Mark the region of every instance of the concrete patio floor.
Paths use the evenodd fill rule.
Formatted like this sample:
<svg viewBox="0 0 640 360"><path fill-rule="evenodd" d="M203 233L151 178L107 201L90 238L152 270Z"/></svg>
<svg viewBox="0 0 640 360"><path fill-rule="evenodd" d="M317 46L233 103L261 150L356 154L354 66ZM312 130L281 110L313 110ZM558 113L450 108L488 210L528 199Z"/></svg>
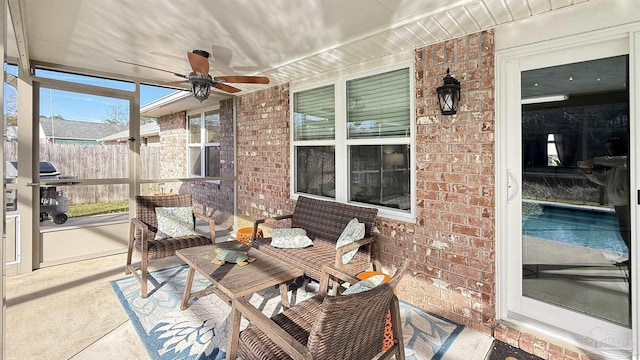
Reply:
<svg viewBox="0 0 640 360"><path fill-rule="evenodd" d="M125 254L120 254L40 269L28 274L7 277L5 292L7 300L6 321L5 359L115 359L150 359L133 326L111 288L110 281L124 277ZM491 349L494 338L465 328L442 359L454 359L485 360ZM151 269L155 270L182 263L175 256L151 262Z"/></svg>

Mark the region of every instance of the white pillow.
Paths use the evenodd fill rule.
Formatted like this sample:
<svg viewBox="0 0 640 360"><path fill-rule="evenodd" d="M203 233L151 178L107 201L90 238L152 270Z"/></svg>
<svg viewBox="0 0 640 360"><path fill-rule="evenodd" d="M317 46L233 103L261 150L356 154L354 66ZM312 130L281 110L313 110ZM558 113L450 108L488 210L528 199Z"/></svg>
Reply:
<svg viewBox="0 0 640 360"><path fill-rule="evenodd" d="M359 220L357 218L353 218L345 227L342 233L338 239L336 243L336 249L341 247L347 245L364 238L365 232L365 223L359 223ZM356 255L358 248L343 254L342 259L342 264L346 264Z"/></svg>
<svg viewBox="0 0 640 360"><path fill-rule="evenodd" d="M173 237L178 237L198 234L194 231L194 224L193 211L191 207L156 207L155 210L157 218L158 228L155 238L157 240Z"/></svg>
<svg viewBox="0 0 640 360"><path fill-rule="evenodd" d="M352 285L341 294L346 295L353 294L369 290L383 283L385 275L375 275L363 280L362 280Z"/></svg>
<svg viewBox="0 0 640 360"><path fill-rule="evenodd" d="M272 239L271 246L278 248L302 248L307 247L313 245L312 240L306 236L306 230L301 228L277 228L272 230L271 235Z"/></svg>

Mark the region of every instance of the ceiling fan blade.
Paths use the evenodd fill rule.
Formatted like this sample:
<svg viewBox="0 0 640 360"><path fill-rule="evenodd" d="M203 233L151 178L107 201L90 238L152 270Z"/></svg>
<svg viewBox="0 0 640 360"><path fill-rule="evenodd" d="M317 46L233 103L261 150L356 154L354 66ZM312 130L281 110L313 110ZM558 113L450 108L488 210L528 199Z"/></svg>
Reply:
<svg viewBox="0 0 640 360"><path fill-rule="evenodd" d="M216 83L212 85L218 89L225 91L225 92L234 93L241 91L241 90L232 86L221 83Z"/></svg>
<svg viewBox="0 0 640 360"><path fill-rule="evenodd" d="M207 58L189 51L187 54L188 56L189 62L194 73L195 72L199 72L206 77L209 73L209 62Z"/></svg>
<svg viewBox="0 0 640 360"><path fill-rule="evenodd" d="M262 76L216 76L213 81L219 81L233 83L243 83L264 84L269 84L269 78Z"/></svg>
<svg viewBox="0 0 640 360"><path fill-rule="evenodd" d="M119 62L136 66L152 69L165 72L170 73L176 76L184 78L187 78L187 76L167 70L154 67L140 64L135 63L121 60L117 60L115 61Z"/></svg>

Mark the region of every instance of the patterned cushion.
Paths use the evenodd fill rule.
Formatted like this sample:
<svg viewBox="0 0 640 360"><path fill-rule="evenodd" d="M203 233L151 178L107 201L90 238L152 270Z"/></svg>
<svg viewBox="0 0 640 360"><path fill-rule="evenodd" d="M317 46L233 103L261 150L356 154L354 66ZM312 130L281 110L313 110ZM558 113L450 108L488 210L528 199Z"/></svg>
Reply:
<svg viewBox="0 0 640 360"><path fill-rule="evenodd" d="M155 209L158 225L158 230L155 237L155 240L192 235L198 235L194 230L194 222L193 211L191 207L156 207Z"/></svg>
<svg viewBox="0 0 640 360"><path fill-rule="evenodd" d="M278 248L302 248L307 247L313 245L312 241L306 234L306 230L299 228L278 228L272 230L271 235L272 239L271 246Z"/></svg>
<svg viewBox="0 0 640 360"><path fill-rule="evenodd" d="M341 295L347 295L361 292L369 290L383 283L384 279L384 275L375 275L363 280L362 280L352 285L346 290Z"/></svg>
<svg viewBox="0 0 640 360"><path fill-rule="evenodd" d="M336 243L336 249L341 247L347 245L364 238L365 232L365 224L359 222L358 218L352 218L346 226L338 239ZM347 264L355 255L357 253L357 249L352 250L342 255L342 260L343 264Z"/></svg>

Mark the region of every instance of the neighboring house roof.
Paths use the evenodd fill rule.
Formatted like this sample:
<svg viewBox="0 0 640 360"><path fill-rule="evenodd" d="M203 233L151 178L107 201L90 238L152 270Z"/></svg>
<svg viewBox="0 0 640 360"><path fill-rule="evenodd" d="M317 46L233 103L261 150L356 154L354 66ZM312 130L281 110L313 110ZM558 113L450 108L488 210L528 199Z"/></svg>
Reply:
<svg viewBox="0 0 640 360"><path fill-rule="evenodd" d="M156 121L147 123L140 126L140 137L147 137L159 135L160 128ZM112 141L125 140L130 137L128 129L105 137L97 140L101 142Z"/></svg>
<svg viewBox="0 0 640 360"><path fill-rule="evenodd" d="M219 100L213 101L214 97L201 102L191 95L191 93L187 91L177 91L166 96L141 106L140 111L141 116L157 118L170 114L185 111L195 110L207 108L218 105L218 101L220 100L220 96L215 97ZM221 98L227 98L226 95Z"/></svg>
<svg viewBox="0 0 640 360"><path fill-rule="evenodd" d="M60 119L53 119L42 117L40 119L40 133L41 137L60 139L87 140L92 140L96 141L104 137L121 131L127 125L116 125L104 122L98 122L80 121Z"/></svg>

